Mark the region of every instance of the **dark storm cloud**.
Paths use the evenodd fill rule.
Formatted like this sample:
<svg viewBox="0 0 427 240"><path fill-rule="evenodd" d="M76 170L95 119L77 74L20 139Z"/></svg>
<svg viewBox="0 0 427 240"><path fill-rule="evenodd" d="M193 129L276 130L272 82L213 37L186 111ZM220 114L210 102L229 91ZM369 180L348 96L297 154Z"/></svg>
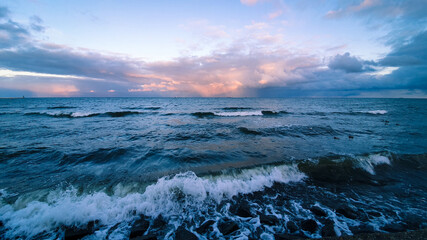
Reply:
<svg viewBox="0 0 427 240"><path fill-rule="evenodd" d="M342 55L338 54L329 62L328 67L331 69L338 70L342 70L348 73L357 72L361 72L363 71L363 67L362 62L357 59L356 57L352 56L351 57L349 52L346 53Z"/></svg>
<svg viewBox="0 0 427 240"><path fill-rule="evenodd" d="M0 51L0 66L19 71L26 71L56 74L64 74L106 79L118 81L125 80L125 75L127 71L132 72L138 67L138 62L115 56L109 56L98 53L85 50L78 50L62 46L47 44L35 46L29 44L18 49L6 50Z"/></svg>
<svg viewBox="0 0 427 240"><path fill-rule="evenodd" d="M379 61L382 66L386 66L399 67L399 68L389 75L384 77L390 81L395 79L399 80L400 85L410 88L427 89L427 31L425 31L416 36L410 41L408 43L397 46L384 58Z"/></svg>
<svg viewBox="0 0 427 240"><path fill-rule="evenodd" d="M404 66L423 65L427 65L427 31L419 34L412 39L409 43L403 44L396 46L384 59L380 60L380 64L386 66Z"/></svg>
<svg viewBox="0 0 427 240"><path fill-rule="evenodd" d="M380 40L393 49L383 58L375 62L359 61L364 67L360 69L360 65L354 59L352 64L344 64L337 62L338 66L332 64L332 68L340 66L344 71L353 70L353 72L360 71L359 77L366 76L363 71L385 68L394 67L389 74L379 74L369 80L371 84L363 84L365 90L368 88L380 90L383 89L399 89L403 90L419 89L422 93L427 87L427 34L426 30L427 18L427 1L411 0L359 0L355 1L342 1L337 8L327 13L326 17L332 19L337 19L347 17L353 17L363 20L368 28L375 29L382 29L388 32ZM346 68L340 65L350 66L350 68Z"/></svg>

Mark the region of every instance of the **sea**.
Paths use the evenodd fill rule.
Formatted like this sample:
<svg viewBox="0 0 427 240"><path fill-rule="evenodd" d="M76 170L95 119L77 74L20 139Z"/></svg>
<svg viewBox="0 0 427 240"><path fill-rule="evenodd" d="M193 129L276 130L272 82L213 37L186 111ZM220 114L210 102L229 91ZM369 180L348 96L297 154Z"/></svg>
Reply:
<svg viewBox="0 0 427 240"><path fill-rule="evenodd" d="M0 239L125 239L138 237L142 239L284 239L293 237L312 238L353 235L358 233L411 231L427 227L427 99L287 98L26 98L22 99L0 99Z"/></svg>

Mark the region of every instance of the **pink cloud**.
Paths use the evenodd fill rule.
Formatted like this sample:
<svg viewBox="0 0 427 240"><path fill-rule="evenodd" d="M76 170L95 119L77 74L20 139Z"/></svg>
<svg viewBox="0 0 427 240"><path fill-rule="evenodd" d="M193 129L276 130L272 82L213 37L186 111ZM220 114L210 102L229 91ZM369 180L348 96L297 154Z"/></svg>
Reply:
<svg viewBox="0 0 427 240"><path fill-rule="evenodd" d="M174 81L170 81L172 82L162 82L157 84L157 83L144 84L140 85L140 88L128 89L128 92L142 92L161 91L174 91L178 89L173 85L178 84L180 84ZM165 77L168 79L171 79L169 78Z"/></svg>
<svg viewBox="0 0 427 240"><path fill-rule="evenodd" d="M268 15L269 19L273 19L278 17L283 14L283 10L279 9L277 10L273 12L272 12Z"/></svg>
<svg viewBox="0 0 427 240"><path fill-rule="evenodd" d="M241 3L245 5L252 6L258 3L259 2L261 1L259 0L240 0Z"/></svg>
<svg viewBox="0 0 427 240"><path fill-rule="evenodd" d="M128 89L132 92L157 91L174 91L191 93L206 97L215 96L239 96L244 95L243 89L248 88L256 88L268 86L285 86L304 80L303 74L304 69L317 68L322 62L315 57L304 55L301 56L290 53L283 49L271 51L258 50L249 54L242 52L235 52L235 49L229 49L221 54L214 54L210 56L202 57L191 57L181 58L174 61L148 63L145 69L152 72L152 74L133 75L143 78L139 81L147 81L149 75L150 81L141 85L137 88Z"/></svg>
<svg viewBox="0 0 427 240"><path fill-rule="evenodd" d="M41 97L57 96L61 96L65 97L72 96L76 94L80 91L75 85L71 84L53 83L48 83L50 82L43 83L29 82L23 81L22 84L14 84L11 82L4 82L2 83L4 87L9 87L14 89L25 90L33 92L36 96Z"/></svg>
<svg viewBox="0 0 427 240"><path fill-rule="evenodd" d="M332 10L328 12L325 16L325 17L330 18L338 18L343 16L343 15L360 12L378 6L382 4L381 0L364 0L358 4L355 5L351 5L346 8L337 10Z"/></svg>
<svg viewBox="0 0 427 240"><path fill-rule="evenodd" d="M192 32L195 34L208 38L213 39L218 39L227 38L230 36L229 35L226 31L226 27L223 25L214 25L210 23L206 20L202 19L201 20L191 21L185 24L181 25L182 28Z"/></svg>

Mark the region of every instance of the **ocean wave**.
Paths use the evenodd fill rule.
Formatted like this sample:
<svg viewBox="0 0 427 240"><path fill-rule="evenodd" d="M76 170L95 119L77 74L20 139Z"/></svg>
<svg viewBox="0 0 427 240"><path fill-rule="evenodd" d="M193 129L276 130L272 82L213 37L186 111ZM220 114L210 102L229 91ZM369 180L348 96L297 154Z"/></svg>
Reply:
<svg viewBox="0 0 427 240"><path fill-rule="evenodd" d="M326 116L331 114L336 115L383 115L388 113L388 111L384 110L371 110L369 111L347 111L339 112L341 111L330 112L326 112L318 111L302 113L304 115L309 115Z"/></svg>
<svg viewBox="0 0 427 240"><path fill-rule="evenodd" d="M67 106L54 106L52 107L47 107L47 109L73 109L77 107Z"/></svg>
<svg viewBox="0 0 427 240"><path fill-rule="evenodd" d="M20 112L0 112L0 115L11 115L20 114Z"/></svg>
<svg viewBox="0 0 427 240"><path fill-rule="evenodd" d="M366 111L366 113L377 115L377 114L382 115L386 114L389 112L385 110L373 110L371 111Z"/></svg>
<svg viewBox="0 0 427 240"><path fill-rule="evenodd" d="M190 115L192 115L201 118L218 116L221 117L237 117L256 116L276 116L281 114L285 114L289 113L285 111L280 111L278 112L266 110L261 110L263 111L235 111L215 112L195 112Z"/></svg>
<svg viewBox="0 0 427 240"><path fill-rule="evenodd" d="M271 128L259 128L251 129L244 127L239 127L238 129L241 133L249 135L275 136L289 136L293 137L314 136L337 136L341 135L341 133L329 126L307 125L309 126L295 125L286 126Z"/></svg>
<svg viewBox="0 0 427 240"><path fill-rule="evenodd" d="M72 112L74 113L70 113L69 116L73 118L89 117L93 117L101 115L99 114L101 113L85 112ZM53 114L53 116L58 116L55 114Z"/></svg>
<svg viewBox="0 0 427 240"><path fill-rule="evenodd" d="M221 112L213 113L217 116L229 117L246 116L261 116L263 115L262 111L240 111L238 112Z"/></svg>
<svg viewBox="0 0 427 240"><path fill-rule="evenodd" d="M259 131L246 128L247 127L239 127L238 130L243 133L245 134L252 135L262 135L263 133Z"/></svg>
<svg viewBox="0 0 427 240"><path fill-rule="evenodd" d="M242 110L249 110L254 108L246 107L225 107L223 108L219 108L219 109L227 111L231 111Z"/></svg>
<svg viewBox="0 0 427 240"><path fill-rule="evenodd" d="M371 175L375 175L375 169L374 171L375 166L382 165L391 165L391 162L389 158L385 156L383 156L379 154L372 154L372 155L357 157L357 166L363 169L367 172L371 174Z"/></svg>
<svg viewBox="0 0 427 240"><path fill-rule="evenodd" d="M122 148L101 148L91 152L87 153L75 154L62 154L62 157L60 158L59 165L71 165L83 163L90 162L98 164L112 162L116 161L119 159L128 152L128 149Z"/></svg>
<svg viewBox="0 0 427 240"><path fill-rule="evenodd" d="M55 239L62 238L67 229L80 228L95 223L97 228L87 234L89 238L116 239L128 238L139 221L146 221L146 228L139 234L154 234L160 238L173 239L181 227L201 238L211 239L234 238L272 238L283 233L301 237L318 238L322 236L341 236L366 231L393 231L393 225L400 224L407 229L416 229L423 225L425 212L422 208L411 205L412 212L401 210L398 202L376 197L376 189L365 186L352 185L349 191L345 190L348 183L375 176L375 171L379 166L392 164L400 157L378 153L358 156L334 156L311 160L302 163L274 164L242 169L231 169L200 176L191 171L163 177L150 185L140 192L135 192L135 183L124 184L120 183L112 187L109 192L71 187L64 189L52 190L44 197L35 192L31 201L31 195L17 198L4 190L0 190L0 220L4 225L0 229L0 238L32 238ZM316 174L322 171L331 179L338 176L331 187L312 185L312 181L326 181ZM372 199L368 194L361 197L357 194L366 194L368 190L373 192ZM230 231L225 228L227 224L234 227ZM2 200L12 195L15 200ZM391 189L392 197L395 193L395 189ZM422 155L413 158L426 158ZM396 217L396 211L402 212Z"/></svg>
<svg viewBox="0 0 427 240"><path fill-rule="evenodd" d="M192 115L199 118L212 117L216 115L212 112L195 112L190 114Z"/></svg>
<svg viewBox="0 0 427 240"><path fill-rule="evenodd" d="M371 110L369 111L358 111L342 112L333 112L333 114L351 115L366 115L364 114L371 115L383 115L388 113L388 111L384 110Z"/></svg>
<svg viewBox="0 0 427 240"><path fill-rule="evenodd" d="M143 114L143 112L131 111L120 111L116 112L106 112L102 113L88 112L75 112L67 113L47 112L34 112L26 113L23 115L32 116L41 116L59 118L80 118L95 117L99 116L100 117L126 117L124 116Z"/></svg>
<svg viewBox="0 0 427 240"><path fill-rule="evenodd" d="M162 108L160 107L146 107L143 109L148 110L158 110Z"/></svg>
<svg viewBox="0 0 427 240"><path fill-rule="evenodd" d="M131 115L134 115L143 114L142 112L132 111L120 111L118 112L107 112L99 115L102 115L100 116L105 115L111 117L123 117Z"/></svg>
<svg viewBox="0 0 427 240"><path fill-rule="evenodd" d="M381 154L368 154L370 155L353 156L345 155L331 156L303 162L298 165L299 169L306 174L313 180L342 184L352 183L373 184L378 184L378 180L384 180L380 176L376 176L375 167L383 165L391 166L392 162L389 157Z"/></svg>
<svg viewBox="0 0 427 240"><path fill-rule="evenodd" d="M72 118L73 113L62 113L44 112L28 112L30 113L26 113L23 115L30 116L42 116L46 117L63 118Z"/></svg>
<svg viewBox="0 0 427 240"><path fill-rule="evenodd" d="M125 187L118 185L114 188L116 194L108 195L104 192L86 193L82 194L75 188L64 190L58 190L50 192L45 201L23 201L28 203L19 207L15 205L2 204L0 208L0 219L3 223L6 230L5 237L10 238L21 236L31 238L45 232L50 232L53 239L60 235L63 230L62 226L75 226L80 227L91 221L99 221L100 224L110 228L118 223L126 222L130 223L141 214L155 218L160 215L172 222L179 224L183 217L195 216L199 211L208 211L212 205L218 205L224 200L230 199L240 194L246 194L262 190L267 187L271 187L275 182L285 183L302 181L306 176L293 165L283 165L241 170L237 173L218 176L198 177L194 172L187 172L161 178L155 183L147 187L144 193L135 193L127 192ZM22 201L18 199L15 203Z"/></svg>

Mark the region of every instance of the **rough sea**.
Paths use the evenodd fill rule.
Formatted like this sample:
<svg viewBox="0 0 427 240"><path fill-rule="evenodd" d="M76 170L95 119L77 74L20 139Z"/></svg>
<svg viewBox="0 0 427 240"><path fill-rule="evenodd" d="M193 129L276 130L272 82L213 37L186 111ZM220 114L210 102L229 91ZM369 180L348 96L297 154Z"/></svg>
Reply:
<svg viewBox="0 0 427 240"><path fill-rule="evenodd" d="M296 237L317 238L327 236L341 236L367 232L393 232L413 230L427 227L427 100L415 99L269 99L247 98L36 98L32 99L0 99L0 239L126 239L141 236L140 239L281 239Z"/></svg>

